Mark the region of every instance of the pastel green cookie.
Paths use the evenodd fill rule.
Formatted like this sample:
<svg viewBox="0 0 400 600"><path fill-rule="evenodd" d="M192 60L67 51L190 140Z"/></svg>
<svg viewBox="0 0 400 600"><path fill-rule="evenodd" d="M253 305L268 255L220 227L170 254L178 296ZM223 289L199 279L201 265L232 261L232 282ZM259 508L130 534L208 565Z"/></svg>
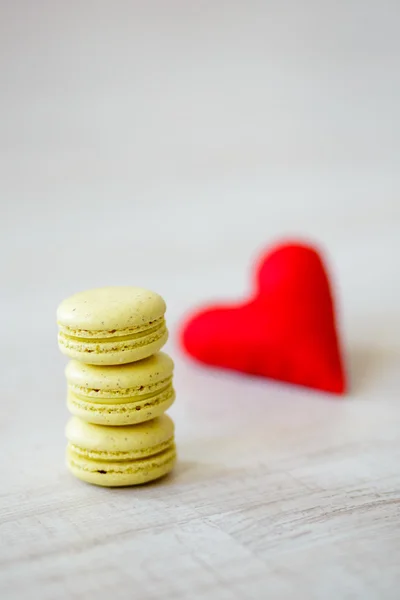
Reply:
<svg viewBox="0 0 400 600"><path fill-rule="evenodd" d="M109 487L124 486L140 484L162 477L171 471L176 461L176 450L174 440L174 426L172 421L166 414L160 417L137 425L115 427L105 426L87 423L75 416L67 423L66 434L68 440L67 453L67 466L73 475L89 483Z"/></svg>
<svg viewBox="0 0 400 600"><path fill-rule="evenodd" d="M76 361L70 361L66 368L66 375L68 386L68 393L67 404L71 413L89 422L104 425L120 426L143 422L154 418L164 413L171 405L175 398L175 393L172 385L173 361L167 354L160 352L146 359L130 364L115 366L103 366L89 365Z"/></svg>
<svg viewBox="0 0 400 600"><path fill-rule="evenodd" d="M89 364L113 365L133 362L147 357L159 351L166 342L168 337L164 316L166 308L164 300L156 293L138 287L105 287L78 293L62 302L57 311L57 320L59 328L58 342L61 352L73 359Z"/></svg>

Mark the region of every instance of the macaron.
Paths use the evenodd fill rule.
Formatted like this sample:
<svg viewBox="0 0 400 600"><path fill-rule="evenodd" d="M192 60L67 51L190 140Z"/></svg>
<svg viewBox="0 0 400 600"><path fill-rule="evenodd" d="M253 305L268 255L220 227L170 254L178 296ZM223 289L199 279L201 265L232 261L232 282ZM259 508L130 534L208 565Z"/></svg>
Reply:
<svg viewBox="0 0 400 600"><path fill-rule="evenodd" d="M73 360L69 362L66 368L66 375L68 387L67 405L71 413L90 423L115 426L134 424L150 420L164 413L171 405L175 398L175 394L172 383L172 378L174 365L172 360L167 354L160 352L146 359L125 365L111 366L89 365Z"/></svg>
<svg viewBox="0 0 400 600"><path fill-rule="evenodd" d="M74 476L91 484L109 487L135 485L145 483L160 478L171 471L176 461L176 450L174 440L174 426L172 421L166 414L160 417L137 425L116 427L106 426L88 423L76 417L72 417L67 425L66 434L68 440L67 453L67 466Z"/></svg>
<svg viewBox="0 0 400 600"><path fill-rule="evenodd" d="M57 309L57 320L59 328L58 340L60 351L73 359L89 364L112 365L129 363L143 359L159 351L169 338L164 317L166 306L162 297L151 291L135 287L104 287L78 293L63 301Z"/></svg>

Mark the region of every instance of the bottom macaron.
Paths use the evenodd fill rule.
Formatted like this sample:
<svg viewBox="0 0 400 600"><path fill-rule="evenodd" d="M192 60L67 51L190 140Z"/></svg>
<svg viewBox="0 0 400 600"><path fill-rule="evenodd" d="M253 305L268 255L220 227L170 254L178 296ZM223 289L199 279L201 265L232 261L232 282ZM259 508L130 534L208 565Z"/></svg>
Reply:
<svg viewBox="0 0 400 600"><path fill-rule="evenodd" d="M142 484L160 478L171 471L176 461L176 450L174 440L174 426L172 421L166 414L158 418L137 425L114 427L90 424L74 416L68 423L66 433L68 441L67 452L67 468L78 478L92 484L109 487L126 486Z"/></svg>

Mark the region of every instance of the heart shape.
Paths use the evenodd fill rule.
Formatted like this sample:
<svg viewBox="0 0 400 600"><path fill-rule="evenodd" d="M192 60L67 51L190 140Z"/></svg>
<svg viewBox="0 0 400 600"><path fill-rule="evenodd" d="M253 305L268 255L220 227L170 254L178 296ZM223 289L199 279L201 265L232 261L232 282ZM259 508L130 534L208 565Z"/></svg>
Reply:
<svg viewBox="0 0 400 600"><path fill-rule="evenodd" d="M346 383L336 324L333 300L328 276L321 256L315 248L297 243L286 243L275 247L263 257L256 271L256 291L248 301L234 306L212 306L197 313L186 322L181 333L181 342L187 353L196 359L206 364L270 378L338 394L345 393Z"/></svg>

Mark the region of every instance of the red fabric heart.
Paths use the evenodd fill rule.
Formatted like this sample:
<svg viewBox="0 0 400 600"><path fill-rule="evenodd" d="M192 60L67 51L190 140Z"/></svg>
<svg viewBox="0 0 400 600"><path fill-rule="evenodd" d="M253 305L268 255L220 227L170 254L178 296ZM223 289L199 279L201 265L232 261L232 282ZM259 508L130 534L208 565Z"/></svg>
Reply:
<svg viewBox="0 0 400 600"><path fill-rule="evenodd" d="M271 378L343 395L346 389L346 382L336 326L332 295L328 278L322 259L316 249L302 244L292 243L279 245L263 257L257 270L257 290L248 302L234 306L216 306L207 308L194 315L183 327L181 339L184 348L192 357L207 364Z"/></svg>

